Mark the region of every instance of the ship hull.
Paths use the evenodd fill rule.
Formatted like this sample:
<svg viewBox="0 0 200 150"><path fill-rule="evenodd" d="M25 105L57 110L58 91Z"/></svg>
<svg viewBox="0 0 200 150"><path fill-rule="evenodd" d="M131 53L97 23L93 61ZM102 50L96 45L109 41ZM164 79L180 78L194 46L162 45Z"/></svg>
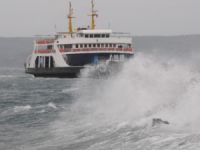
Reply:
<svg viewBox="0 0 200 150"><path fill-rule="evenodd" d="M96 78L103 77L116 74L121 70L124 63L122 62L109 62L108 64L104 63L103 63L96 65L77 66L62 67L52 68L27 68L25 72L33 75L36 77L57 78L77 78L81 76L82 71L84 71L84 69L88 69L90 70L90 74L86 75L89 77L94 77Z"/></svg>
<svg viewBox="0 0 200 150"><path fill-rule="evenodd" d="M50 77L55 78L75 78L79 77L80 73L80 70L84 68L85 67L61 67L57 68L51 68L47 69L43 68L27 68L25 72L29 74L31 74L35 76L36 77L45 77L52 78Z"/></svg>

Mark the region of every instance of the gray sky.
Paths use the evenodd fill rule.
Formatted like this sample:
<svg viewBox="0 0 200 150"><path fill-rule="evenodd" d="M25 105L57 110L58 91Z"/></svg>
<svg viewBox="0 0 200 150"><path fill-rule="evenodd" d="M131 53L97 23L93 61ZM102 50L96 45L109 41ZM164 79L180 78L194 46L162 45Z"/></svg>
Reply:
<svg viewBox="0 0 200 150"><path fill-rule="evenodd" d="M96 0L96 7L99 11L99 17L97 21L97 28L108 28L109 26L115 31L119 31L130 32L134 35L163 35L196 34L200 34L200 0ZM0 36L31 36L41 34L53 34L55 31L54 26L57 25L57 31L67 31L67 20L66 15L68 11L68 0L0 0L0 17L1 21L0 26ZM90 19L88 16L90 9L90 0L71 0L73 6L75 11L74 27L83 26L88 26Z"/></svg>

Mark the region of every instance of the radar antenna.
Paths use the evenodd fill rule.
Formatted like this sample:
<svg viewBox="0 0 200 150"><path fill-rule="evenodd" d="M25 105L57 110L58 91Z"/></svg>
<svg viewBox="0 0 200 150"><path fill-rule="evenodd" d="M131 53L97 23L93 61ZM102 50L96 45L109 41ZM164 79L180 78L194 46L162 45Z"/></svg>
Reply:
<svg viewBox="0 0 200 150"><path fill-rule="evenodd" d="M73 29L72 20L74 17L73 16L74 12L73 14L73 9L70 1L69 4L69 8L68 21L68 31L69 33L73 33Z"/></svg>
<svg viewBox="0 0 200 150"><path fill-rule="evenodd" d="M90 17L91 15L91 30L94 30L96 26L95 19L95 17L99 17L98 16L97 12L99 11L95 10L95 5L94 0L91 0L92 9L91 12Z"/></svg>

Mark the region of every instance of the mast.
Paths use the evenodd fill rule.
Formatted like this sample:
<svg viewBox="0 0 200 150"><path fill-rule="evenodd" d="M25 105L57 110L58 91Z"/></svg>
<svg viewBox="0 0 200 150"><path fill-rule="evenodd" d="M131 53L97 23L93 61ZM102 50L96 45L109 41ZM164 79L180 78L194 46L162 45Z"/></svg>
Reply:
<svg viewBox="0 0 200 150"><path fill-rule="evenodd" d="M95 17L98 17L97 10L95 10L95 7L94 0L91 0L92 9L91 12L90 17L91 15L91 30L94 30L96 26L95 19Z"/></svg>
<svg viewBox="0 0 200 150"><path fill-rule="evenodd" d="M68 21L68 31L69 33L73 33L73 29L72 20L74 18L73 15L73 9L70 1L69 4L69 8Z"/></svg>

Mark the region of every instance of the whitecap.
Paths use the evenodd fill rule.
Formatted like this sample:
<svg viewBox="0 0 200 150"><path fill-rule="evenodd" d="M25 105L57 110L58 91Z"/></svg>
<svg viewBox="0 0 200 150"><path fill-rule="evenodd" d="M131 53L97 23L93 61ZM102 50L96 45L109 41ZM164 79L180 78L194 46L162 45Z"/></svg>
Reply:
<svg viewBox="0 0 200 150"><path fill-rule="evenodd" d="M29 105L25 105L27 106L15 106L14 108L14 112L17 113L21 112L28 111L33 108Z"/></svg>
<svg viewBox="0 0 200 150"><path fill-rule="evenodd" d="M66 89L64 89L63 88L62 93L68 93L73 92L78 90L78 88L70 88Z"/></svg>
<svg viewBox="0 0 200 150"><path fill-rule="evenodd" d="M49 104L48 102L48 107L55 109L57 109L57 107L54 103L50 102Z"/></svg>

